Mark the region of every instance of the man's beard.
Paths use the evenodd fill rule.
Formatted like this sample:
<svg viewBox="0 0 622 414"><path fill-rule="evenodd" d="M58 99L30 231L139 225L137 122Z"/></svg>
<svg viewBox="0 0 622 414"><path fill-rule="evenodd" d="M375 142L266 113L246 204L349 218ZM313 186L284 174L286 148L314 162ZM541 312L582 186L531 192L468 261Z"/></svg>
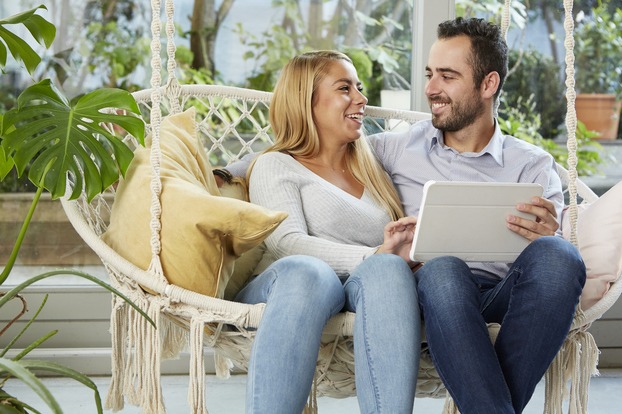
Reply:
<svg viewBox="0 0 622 414"><path fill-rule="evenodd" d="M453 132L458 131L474 123L477 118L483 113L484 107L481 98L474 93L473 96L462 100L461 103L455 103L452 101L449 115L441 118L432 114L432 123L434 127L444 132ZM434 101L435 100L430 100L430 106Z"/></svg>

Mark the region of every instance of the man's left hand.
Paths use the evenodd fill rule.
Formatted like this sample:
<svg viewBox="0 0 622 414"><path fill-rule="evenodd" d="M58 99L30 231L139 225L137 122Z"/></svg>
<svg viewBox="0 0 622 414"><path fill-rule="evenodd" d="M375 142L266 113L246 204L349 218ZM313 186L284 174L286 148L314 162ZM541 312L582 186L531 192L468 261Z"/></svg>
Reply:
<svg viewBox="0 0 622 414"><path fill-rule="evenodd" d="M531 241L543 236L549 236L554 235L559 228L559 224L555 207L551 201L545 198L539 197L535 197L531 200L531 204L521 204L517 205L517 210L526 213L534 215L536 220L528 219L514 215L509 215L506 222L509 229Z"/></svg>

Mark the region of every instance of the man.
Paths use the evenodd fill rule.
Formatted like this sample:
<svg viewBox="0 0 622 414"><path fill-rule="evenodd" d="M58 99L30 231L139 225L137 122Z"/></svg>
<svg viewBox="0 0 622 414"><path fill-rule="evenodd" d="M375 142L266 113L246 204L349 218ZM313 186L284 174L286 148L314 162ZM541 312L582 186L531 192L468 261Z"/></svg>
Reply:
<svg viewBox="0 0 622 414"><path fill-rule="evenodd" d="M416 272L420 304L426 327L426 336L436 368L462 414L477 413L521 413L560 347L569 330L585 279L585 268L578 252L571 244L555 234L563 205L561 184L552 157L541 149L512 137L502 135L494 116L494 107L507 73L507 47L498 27L482 19L457 19L439 24L438 38L431 48L426 69L427 82L425 91L432 113L432 120L415 124L406 133L386 133L370 138L382 162L397 188L407 214L417 215L424 185L428 180L451 181L535 182L544 186L544 196L517 208L538 217L534 221L511 216L506 224L509 228L532 241L513 264L497 263L466 263L454 257L440 257L429 261ZM486 323L501 323L501 329L493 346L488 335Z"/></svg>
<svg viewBox="0 0 622 414"><path fill-rule="evenodd" d="M498 27L483 20L459 18L439 24L438 38L431 48L426 69L426 92L432 113L432 120L419 122L405 132L387 132L369 138L399 192L406 214L417 216L425 182L430 181L534 182L544 186L543 197L533 198L532 203L516 206L521 211L533 214L537 219L530 220L515 216L508 217L507 227L532 241L514 263L466 263L454 257L446 256L428 261L415 273L428 344L438 372L461 413L520 413L531 397L536 386L559 350L569 330L585 279L585 267L576 248L556 234L563 203L561 184L553 158L543 150L516 138L502 135L494 115L494 107L507 73L507 47ZM486 323L501 323L501 328L494 345L490 341ZM243 175L248 163L239 163L229 169L236 175Z"/></svg>

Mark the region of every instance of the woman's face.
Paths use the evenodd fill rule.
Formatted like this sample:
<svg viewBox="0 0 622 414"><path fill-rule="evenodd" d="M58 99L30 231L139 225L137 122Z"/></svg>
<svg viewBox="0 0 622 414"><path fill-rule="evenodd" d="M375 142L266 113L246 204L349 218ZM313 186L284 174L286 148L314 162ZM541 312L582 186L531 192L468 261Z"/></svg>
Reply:
<svg viewBox="0 0 622 414"><path fill-rule="evenodd" d="M328 74L319 82L314 95L313 110L314 121L321 141L331 140L337 140L347 143L358 139L361 135L361 131L364 109L368 99L362 93L362 87L353 64L343 60L337 60L331 63Z"/></svg>

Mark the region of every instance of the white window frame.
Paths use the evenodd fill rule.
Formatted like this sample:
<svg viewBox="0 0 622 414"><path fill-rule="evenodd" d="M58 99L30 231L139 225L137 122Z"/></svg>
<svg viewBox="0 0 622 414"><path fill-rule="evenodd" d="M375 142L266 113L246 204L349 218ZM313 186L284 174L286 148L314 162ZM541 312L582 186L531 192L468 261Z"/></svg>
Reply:
<svg viewBox="0 0 622 414"><path fill-rule="evenodd" d="M429 108L424 92L425 82L424 71L427 61L428 54L432 44L436 40L437 25L443 21L455 18L455 0L414 0L413 7L412 25L413 29L412 33L413 57L411 65L411 110L427 112Z"/></svg>

